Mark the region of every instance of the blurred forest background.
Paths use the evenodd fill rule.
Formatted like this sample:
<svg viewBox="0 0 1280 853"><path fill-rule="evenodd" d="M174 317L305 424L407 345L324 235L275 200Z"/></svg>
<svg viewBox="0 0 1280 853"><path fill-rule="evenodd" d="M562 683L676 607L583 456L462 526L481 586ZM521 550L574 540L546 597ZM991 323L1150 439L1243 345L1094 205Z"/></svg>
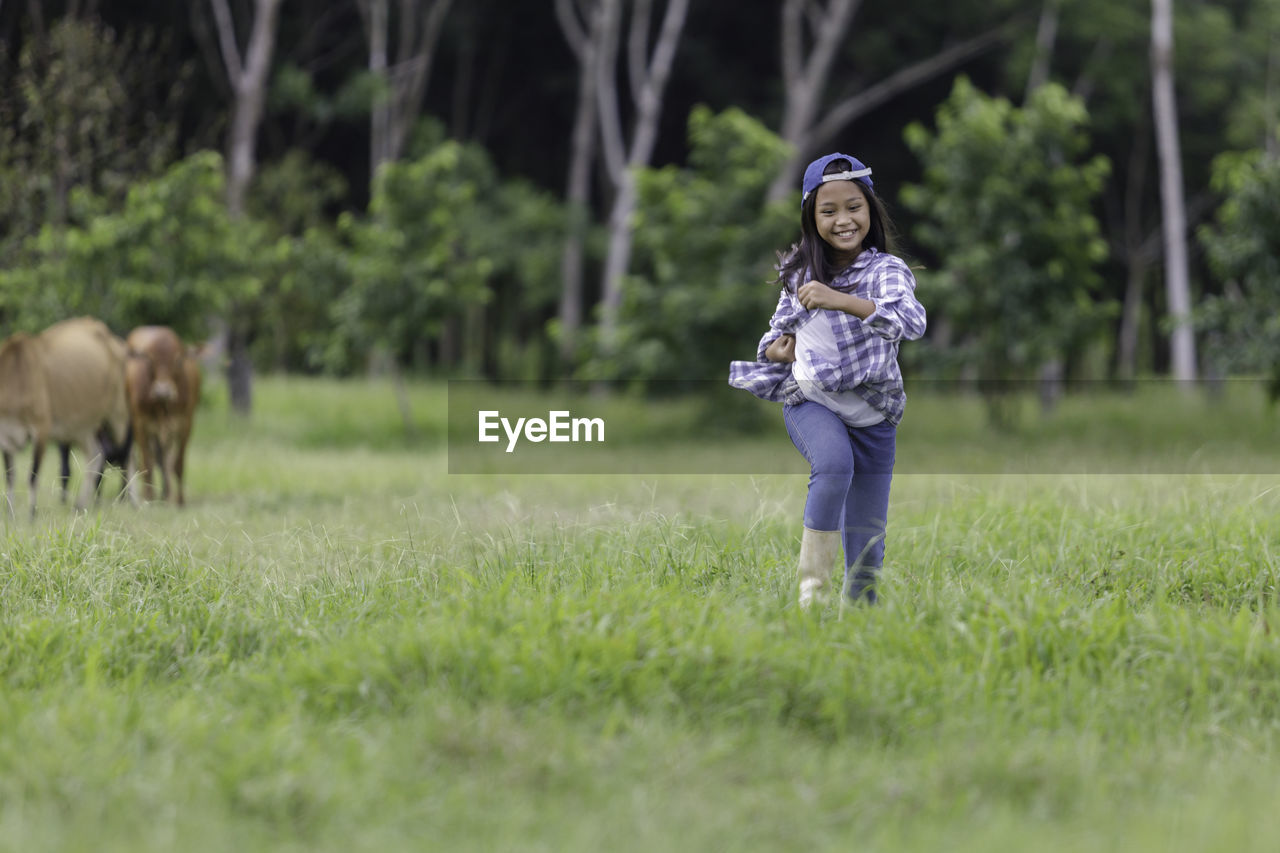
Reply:
<svg viewBox="0 0 1280 853"><path fill-rule="evenodd" d="M528 379L623 379L636 384L724 379L729 359L750 357L778 296L771 265L798 233L799 171L816 154L842 149L869 163L901 233L931 319L926 342L902 349L911 376L994 380L1273 377L1280 359L1280 0L895 0L171 0L0 0L0 335L35 330L71 314L95 314L121 333L140 323L168 323L190 340L218 342L234 408L251 408L253 371Z"/></svg>

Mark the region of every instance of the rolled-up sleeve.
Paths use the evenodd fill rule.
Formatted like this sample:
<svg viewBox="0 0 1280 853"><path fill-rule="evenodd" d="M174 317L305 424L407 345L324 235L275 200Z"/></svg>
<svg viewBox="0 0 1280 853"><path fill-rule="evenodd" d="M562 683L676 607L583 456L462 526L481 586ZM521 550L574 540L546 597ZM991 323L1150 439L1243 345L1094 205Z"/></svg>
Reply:
<svg viewBox="0 0 1280 853"><path fill-rule="evenodd" d="M897 257L887 255L875 273L875 278L870 289L870 300L876 305L876 309L864 322L876 335L890 342L919 339L925 332L927 323L925 309L915 297L916 281L909 267Z"/></svg>

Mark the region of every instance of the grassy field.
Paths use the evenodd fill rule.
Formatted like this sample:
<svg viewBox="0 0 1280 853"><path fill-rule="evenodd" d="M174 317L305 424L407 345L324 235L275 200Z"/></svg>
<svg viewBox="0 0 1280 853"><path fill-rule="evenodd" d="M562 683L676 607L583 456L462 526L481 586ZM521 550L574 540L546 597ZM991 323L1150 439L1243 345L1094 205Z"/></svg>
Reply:
<svg viewBox="0 0 1280 853"><path fill-rule="evenodd" d="M260 381L254 418L238 421L215 403L201 412L189 459L188 508L108 506L78 517L58 504L50 483L38 519L0 525L0 850L473 850L1272 851L1280 834L1280 463L1273 451L1279 420L1246 388L1213 405L1156 388L1133 400L1068 399L1055 416L1011 436L983 440L980 405L966 399L913 397L900 442L881 608L843 609L834 597L810 614L792 605L804 475L449 475L443 436L444 386L415 386L416 440L407 442L389 386L272 379ZM794 456L779 423L732 440L741 451ZM1195 460L1205 473L1170 473L1169 455Z"/></svg>

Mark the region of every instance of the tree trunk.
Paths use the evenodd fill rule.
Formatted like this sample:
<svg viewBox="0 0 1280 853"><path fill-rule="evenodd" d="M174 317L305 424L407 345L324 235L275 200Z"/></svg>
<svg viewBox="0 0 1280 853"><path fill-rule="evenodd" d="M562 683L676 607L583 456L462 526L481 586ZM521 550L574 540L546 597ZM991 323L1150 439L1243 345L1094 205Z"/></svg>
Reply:
<svg viewBox="0 0 1280 853"><path fill-rule="evenodd" d="M1122 383L1132 383L1137 371L1137 354L1141 323L1145 282L1148 270L1154 259L1144 239L1141 222L1142 203L1146 182L1150 140L1147 111L1143 111L1137 130L1133 135L1130 149L1124 200L1123 252L1127 271L1127 279L1116 349L1116 376Z"/></svg>
<svg viewBox="0 0 1280 853"><path fill-rule="evenodd" d="M559 307L559 355L563 364L571 364L583 313L583 272L586 234L589 218L591 174L596 152L597 95L596 87L599 74L600 41L604 38L605 18L601 4L591 4L587 25L583 26L571 6L572 0L557 0L556 8L565 36L577 56L579 64L578 98L571 143L571 158L566 190L567 230L561 257L561 293Z"/></svg>
<svg viewBox="0 0 1280 853"><path fill-rule="evenodd" d="M1029 102L1035 92L1049 80L1052 57L1055 43L1061 0L1044 0L1037 30L1034 56L1029 70L1023 104ZM1065 365L1060 354L1051 358L1041 365L1038 375L1038 387L1041 414L1047 416L1055 409L1064 392Z"/></svg>
<svg viewBox="0 0 1280 853"><path fill-rule="evenodd" d="M601 336L606 349L611 348L615 339L618 315L622 300L622 284L627 271L632 241L631 222L636 202L636 175L630 167L624 173L618 186L608 222L608 242L603 277L601 308Z"/></svg>
<svg viewBox="0 0 1280 853"><path fill-rule="evenodd" d="M1056 37L1062 0L1044 0L1037 29L1035 45L1035 53L1029 70L1026 89L1024 96L1024 103L1029 100L1032 94L1049 79L1052 58Z"/></svg>
<svg viewBox="0 0 1280 853"><path fill-rule="evenodd" d="M616 332L618 310L622 300L622 285L629 264L632 241L631 222L636 202L636 171L649 164L656 141L664 91L688 11L689 0L669 0L656 43L644 69L637 69L636 33L647 33L649 2L639 0L632 23L631 67L633 72L643 74L643 80L632 80L632 91L636 101L635 123L629 150L623 163L617 165L616 142L620 137L620 121L616 108L616 82L612 74L613 61L603 62L600 84L602 130L606 140L614 139L614 155L610 170L617 192L609 220L609 245L602 285L601 337L606 350L612 347ZM613 57L615 49L608 49L606 55Z"/></svg>
<svg viewBox="0 0 1280 853"><path fill-rule="evenodd" d="M1173 54L1173 23L1172 0L1152 0L1152 35L1151 58L1155 128L1161 179L1162 221L1164 241L1165 276L1169 315L1173 325L1170 341L1170 349L1173 377L1182 383L1196 379L1195 339L1191 323L1191 303L1186 241L1186 219L1172 62Z"/></svg>
<svg viewBox="0 0 1280 853"><path fill-rule="evenodd" d="M369 70L384 80L386 88L381 99L372 106L370 118L370 182L374 180L380 166L401 156L411 128L420 112L441 30L453 0L398 0L396 19L393 23L389 0L356 0L365 26L369 50ZM394 40L394 65L390 60Z"/></svg>
<svg viewBox="0 0 1280 853"><path fill-rule="evenodd" d="M228 140L228 167L227 204L232 216L238 217L243 213L246 192L256 170L255 154L256 136L263 112L281 0L255 0L253 24L248 46L242 58L227 0L212 0L224 62L234 96L231 124Z"/></svg>
<svg viewBox="0 0 1280 853"><path fill-rule="evenodd" d="M948 72L1007 38L1014 22L1010 22L949 47L932 56L905 67L875 84L837 103L813 112L814 118L808 126L782 127L781 137L791 145L792 154L783 164L766 194L769 201L783 200L795 189L802 167L816 149L826 145L855 120L911 88ZM787 83L784 97L788 104L793 100L820 96L827 83L825 75L820 79L811 79L802 76L795 84ZM784 69L788 49L784 27ZM793 108L788 106L783 109L788 112ZM789 75L784 70L784 81Z"/></svg>
<svg viewBox="0 0 1280 853"><path fill-rule="evenodd" d="M817 7L818 14L809 22L814 44L806 46L805 23L808 0L784 0L781 11L781 74L784 85L784 100L780 135L791 147L793 153L769 189L768 198L772 201L780 200L793 190L793 179L808 154L805 140L815 123L837 48L843 40L861 0L831 0L830 5Z"/></svg>
<svg viewBox="0 0 1280 853"><path fill-rule="evenodd" d="M234 412L241 414L248 414L252 408L253 367L249 352L250 333L245 319L240 316L234 316L229 323L227 344L228 352L227 376L229 401Z"/></svg>
<svg viewBox="0 0 1280 853"><path fill-rule="evenodd" d="M1147 271L1147 261L1140 254L1129 257L1126 288L1117 340L1116 365L1116 376L1122 383L1129 384L1135 379L1137 370L1137 351L1143 300L1143 287Z"/></svg>
<svg viewBox="0 0 1280 853"><path fill-rule="evenodd" d="M388 31L388 0L364 0L362 6L366 11L369 53L368 67L371 73L386 82L388 59L387 51ZM370 146L369 177L371 188L376 178L379 167L389 159L388 146L389 138L388 133L392 95L387 91L382 93L379 100L370 108Z"/></svg>
<svg viewBox="0 0 1280 853"><path fill-rule="evenodd" d="M233 110L228 142L227 206L231 218L238 218L243 214L247 192L256 170L255 150L257 133L262 117L277 28L280 0L254 0L254 18L248 45L242 58L231 13L227 0L212 0L222 56L234 97ZM228 318L228 357L227 376L231 405L235 412L246 415L251 409L252 364L249 357L249 344L253 319L242 306Z"/></svg>

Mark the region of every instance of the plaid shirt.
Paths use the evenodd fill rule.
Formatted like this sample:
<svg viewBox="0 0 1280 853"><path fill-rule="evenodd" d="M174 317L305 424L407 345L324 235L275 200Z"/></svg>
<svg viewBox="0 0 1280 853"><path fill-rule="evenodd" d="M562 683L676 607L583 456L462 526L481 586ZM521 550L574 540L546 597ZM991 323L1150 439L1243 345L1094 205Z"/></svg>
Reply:
<svg viewBox="0 0 1280 853"><path fill-rule="evenodd" d="M904 411L906 397L897 358L900 340L915 340L923 335L926 325L926 312L914 295L915 279L905 262L895 256L868 247L829 284L834 289L873 301L877 309L865 320L840 311L830 310L833 330L842 347L839 360L834 363L807 353L816 385L827 392L853 391L896 426ZM806 400L800 384L794 377L791 363L769 362L764 354L769 345L783 334L794 334L819 309L805 309L794 294L799 282L793 280L782 292L769 329L759 342L756 361L731 361L729 384L766 400L794 404Z"/></svg>

